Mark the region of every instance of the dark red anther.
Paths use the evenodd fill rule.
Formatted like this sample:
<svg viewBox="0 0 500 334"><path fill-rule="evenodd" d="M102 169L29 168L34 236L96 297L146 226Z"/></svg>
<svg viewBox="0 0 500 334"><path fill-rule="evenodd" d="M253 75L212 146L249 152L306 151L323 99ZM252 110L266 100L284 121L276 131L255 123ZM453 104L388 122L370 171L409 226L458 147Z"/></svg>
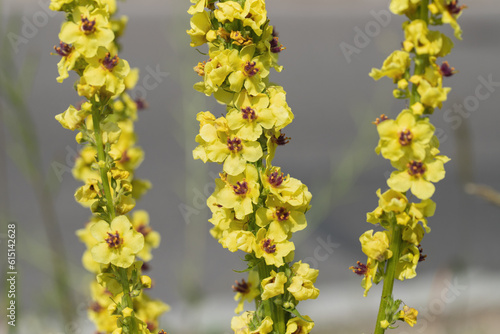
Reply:
<svg viewBox="0 0 500 334"><path fill-rule="evenodd" d="M94 32L95 30L95 26L96 22L94 18L94 20L90 20L87 18L82 16L81 21L81 29L85 34L89 34Z"/></svg>
<svg viewBox="0 0 500 334"><path fill-rule="evenodd" d="M114 67L118 65L119 59L117 55L113 56L115 57L110 57L110 53L108 52L107 52L104 59L102 60L102 64L107 70L111 71L115 68Z"/></svg>
<svg viewBox="0 0 500 334"><path fill-rule="evenodd" d="M254 60L253 62L247 61L244 67L244 71L247 76L251 77L258 73L259 69L259 68L254 67L256 66L256 62Z"/></svg>
<svg viewBox="0 0 500 334"><path fill-rule="evenodd" d="M268 181L271 185L275 187L278 187L284 182L283 173L278 173L277 171L273 171L268 177Z"/></svg>
<svg viewBox="0 0 500 334"><path fill-rule="evenodd" d="M242 150L242 144L241 139L240 139L236 137L232 139L228 138L227 141L227 145L228 149L232 152L238 152Z"/></svg>
<svg viewBox="0 0 500 334"><path fill-rule="evenodd" d="M116 248L120 247L121 244L123 244L123 239L122 239L117 231L115 231L115 234L113 234L109 232L107 232L108 236L109 237L105 239L106 242L110 248Z"/></svg>
<svg viewBox="0 0 500 334"><path fill-rule="evenodd" d="M243 119L249 120L252 121L256 119L257 119L257 114L256 116L255 110L250 107L246 107L241 109Z"/></svg>
<svg viewBox="0 0 500 334"><path fill-rule="evenodd" d="M275 253L276 251L276 245L272 244L272 240L270 239L265 239L261 241L262 245L262 248L266 253L271 254Z"/></svg>
<svg viewBox="0 0 500 334"><path fill-rule="evenodd" d="M235 281L235 285L232 286L232 288L234 292L238 292L242 294L246 294L250 292L250 284L245 281L243 278L241 282Z"/></svg>
<svg viewBox="0 0 500 334"><path fill-rule="evenodd" d="M368 271L368 270L367 266L359 261L357 261L357 266L352 266L348 269L350 269L356 274L360 276L365 276Z"/></svg>
<svg viewBox="0 0 500 334"><path fill-rule="evenodd" d="M244 182L237 182L236 185L234 185L232 186L235 194L238 195L245 195L248 191L248 185L246 181L242 181Z"/></svg>
<svg viewBox="0 0 500 334"><path fill-rule="evenodd" d="M54 50L55 50L57 54L63 57L67 57L71 52L73 49L73 47L69 44L63 43L65 42L60 41L60 47L54 46Z"/></svg>
<svg viewBox="0 0 500 334"><path fill-rule="evenodd" d="M279 207L281 208L277 208L275 213L276 215L276 219L281 222L289 219L290 213L285 207Z"/></svg>
<svg viewBox="0 0 500 334"><path fill-rule="evenodd" d="M426 170L425 166L424 165L421 161L417 161L413 160L407 164L408 172L411 176L420 176L424 174Z"/></svg>

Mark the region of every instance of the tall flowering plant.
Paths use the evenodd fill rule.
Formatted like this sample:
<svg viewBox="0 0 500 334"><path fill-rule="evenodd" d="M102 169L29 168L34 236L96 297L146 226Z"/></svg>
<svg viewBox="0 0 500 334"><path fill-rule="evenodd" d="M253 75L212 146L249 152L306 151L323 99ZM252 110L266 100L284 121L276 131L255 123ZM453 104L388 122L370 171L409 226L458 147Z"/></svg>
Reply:
<svg viewBox="0 0 500 334"><path fill-rule="evenodd" d="M223 165L219 178L215 180L216 189L206 202L212 212L212 235L225 248L232 252L240 250L246 253L248 278L236 282L233 288L238 305L234 311L239 315L245 308L245 302L255 301L256 309L232 318L231 327L236 333L273 333L302 334L310 332L314 324L308 316L301 316L296 307L299 301L318 298L319 291L314 285L319 271L300 261L293 263L295 246L291 239L294 233L303 230L307 225L305 214L310 207L311 194L302 182L282 172L280 167L274 166L272 162L278 146L287 144L289 140L282 131L295 118L286 101L286 93L282 87L269 82L269 74L271 67L279 72L283 69L278 64L278 56L285 48L280 44L276 30L269 23L264 0L217 1L213 0L190 0L194 3L187 12L192 14L190 34L192 48L208 44L208 55L205 61L198 63L194 70L203 79L193 87L208 96L213 95L226 109L225 115L217 118L209 111L199 113L196 118L200 123L200 130L195 140L198 144L193 153L194 158L207 162L216 162Z"/></svg>
<svg viewBox="0 0 500 334"><path fill-rule="evenodd" d="M418 311L405 305L401 308L402 301L393 299L392 295L394 279L404 280L416 277L416 266L427 257L422 254L421 242L425 233L429 233L428 219L435 213L436 203L430 199L436 190L434 184L445 177L444 164L450 160L445 156L440 154L438 138L434 135L435 127L431 124L429 116L446 101L450 88L442 86L445 78L454 74L455 70L445 61L439 64L437 59L448 55L453 46L451 39L441 32L430 30L429 27L447 23L453 28L455 37L461 39L461 29L456 21L465 6L459 6L456 0L391 0L390 9L393 13L406 16L409 20L403 23L405 39L402 44L402 49L394 51L384 62L381 69L372 69L370 76L377 80L383 77L391 78L397 86L393 92L394 97L400 99L409 99L409 106L393 119L383 115L375 121L380 139L375 151L390 161L394 169L386 183L390 189L382 193L378 189L379 205L375 210L367 214L367 221L383 229L374 233L373 229L364 233L360 238L363 253L368 257L366 264L358 261L358 265L350 268L357 274L363 277L362 283L365 297L373 283L384 281L379 311L376 323L375 334L384 333L387 328L391 328L397 320L406 321L411 327L416 323Z"/></svg>
<svg viewBox="0 0 500 334"><path fill-rule="evenodd" d="M146 261L152 260L151 250L159 245L160 235L150 227L148 212L141 210L132 211L137 201L150 187L150 182L135 177L135 170L143 160L144 152L136 143L134 123L137 119L137 110L145 106L145 101L133 100L128 93L138 80L138 69L130 69L128 62L118 56L119 46L116 39L124 32L127 17L116 18L116 0L51 0L50 9L63 12L67 15L59 34L60 44L53 49L61 58L58 64L58 83L69 77L68 71L74 70L79 78L75 84L76 91L84 100L76 106L72 106L55 117L64 128L77 132L76 140L82 147L73 169L73 177L85 183L75 191L75 199L83 206L89 208L93 214L84 228L77 231L77 235L87 247L82 260L84 267L97 276L90 286L93 301L88 308L88 316L94 322L99 333L130 334L158 332L158 317L170 307L161 301L152 299L143 291L152 285L152 279L142 272L147 269Z"/></svg>

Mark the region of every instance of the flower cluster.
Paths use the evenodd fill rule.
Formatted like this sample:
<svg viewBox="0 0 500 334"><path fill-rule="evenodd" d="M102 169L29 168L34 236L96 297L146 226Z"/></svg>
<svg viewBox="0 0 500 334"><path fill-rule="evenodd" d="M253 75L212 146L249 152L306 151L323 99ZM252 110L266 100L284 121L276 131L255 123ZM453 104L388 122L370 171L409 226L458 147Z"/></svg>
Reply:
<svg viewBox="0 0 500 334"><path fill-rule="evenodd" d="M144 261L152 260L151 250L159 245L160 235L149 226L149 217L146 211L132 211L137 201L151 186L149 182L135 177L135 170L142 162L145 153L136 144L136 136L134 132L134 122L137 118L137 111L145 105L144 101L132 99L127 92L134 87L138 79L138 69L130 69L128 62L118 56L119 46L116 39L124 32L127 17L115 18L116 0L51 0L50 9L66 13L66 19L59 34L60 44L53 49L61 58L58 64L59 76L56 81L62 82L69 77L69 71L75 71L79 78L75 85L77 93L85 99L76 106L72 106L55 117L65 129L77 130L76 140L82 147L73 169L73 176L84 183L75 193L75 198L82 206L90 208L93 214L85 228L78 230L77 234L87 247L82 260L84 267L97 276L91 287L93 301L88 309L89 316L94 322L99 333L114 333L145 334L158 332L158 317L170 307L160 301L150 299L143 290L152 286L151 278L141 273L148 268Z"/></svg>
<svg viewBox="0 0 500 334"><path fill-rule="evenodd" d="M451 50L453 46L451 39L441 32L429 30L429 26L447 23L451 25L457 38L461 39L461 30L456 20L465 6L459 7L456 0L392 0L390 6L392 13L408 16L409 20L403 24L405 39L402 44L402 49L394 51L384 62L381 69L372 69L370 76L377 80L383 77L391 78L397 86L392 94L399 99L410 99L409 106L393 119L383 115L375 121L380 139L375 151L389 161L395 169L386 182L390 189L384 192L378 189L379 205L375 210L367 214L367 221L372 224L381 226L383 230L375 233L371 230L364 233L360 238L363 253L368 257L366 264L360 262L351 270L363 277L362 285L366 295L372 284L384 280L384 286L376 333L383 333L384 329L393 325L396 320L402 319L412 326L416 321L417 310L405 306L402 311L398 311L401 301L392 301L392 283L395 278L402 280L415 278L417 264L425 259L420 244L425 233L431 232L426 220L434 214L436 204L430 199L436 190L434 184L445 177L444 164L449 160L445 155L440 155L439 142L435 134L435 127L430 123L428 115L433 114L435 108L441 108L451 88L443 86L444 78L453 75L455 71L446 61L439 65L436 59L446 56ZM412 202L415 197L421 202ZM410 197L409 190L414 197Z"/></svg>
<svg viewBox="0 0 500 334"><path fill-rule="evenodd" d="M271 165L278 146L287 144L289 140L282 131L295 118L286 100L286 93L281 86L269 83L269 74L271 67L279 72L283 68L277 64L279 53L285 49L280 43L275 29L269 24L264 0L241 0L235 1L191 0L194 4L187 11L192 14L191 29L187 31L191 38L191 46L196 47L208 43L208 58L193 69L203 79L193 87L208 96L213 94L217 101L226 106L226 115L217 118L209 111L198 113L197 118L201 128L195 140L198 144L193 153L194 158L207 162L215 162L223 165L214 193L208 198L207 203L212 212L212 235L225 248L232 252L240 250L246 253L248 280L237 281L233 288L239 303L235 311L240 314L244 309L244 302L255 301L257 309L232 318L231 327L236 333L309 333L314 325L309 317L300 315L296 308L298 301L317 298L320 292L314 285L319 271L300 261L292 264L295 246L291 239L293 233L303 230L307 225L305 213L310 207L311 194L302 182L282 172L281 168Z"/></svg>

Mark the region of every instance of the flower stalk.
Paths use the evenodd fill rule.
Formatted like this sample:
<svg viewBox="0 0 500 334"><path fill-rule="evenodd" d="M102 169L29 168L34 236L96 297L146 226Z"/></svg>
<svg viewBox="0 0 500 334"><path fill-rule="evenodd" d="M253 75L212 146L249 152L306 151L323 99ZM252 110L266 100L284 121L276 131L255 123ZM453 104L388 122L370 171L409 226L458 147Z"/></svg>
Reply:
<svg viewBox="0 0 500 334"><path fill-rule="evenodd" d="M367 213L367 222L383 228L380 232L367 231L360 238L362 250L368 257L366 264L358 262L358 266L350 267L355 273L363 277L362 284L367 294L373 283L384 281L380 305L375 327L375 334L382 334L399 320L403 321L412 326L416 323L418 311L405 305L401 310L402 301L393 299L394 279L404 280L416 277L416 266L427 257L422 252L421 243L425 233L430 232L427 219L434 214L436 204L430 199L436 190L434 185L445 177L444 164L450 160L439 152L439 140L434 134L435 128L430 121L430 117L436 108L441 108L451 88L443 87L444 78L456 73L445 61L440 67L436 61L438 57L444 57L451 51L453 44L450 38L438 31L432 31L428 27L449 23L454 30L456 38L461 39L461 30L456 20L465 6L458 7L456 0L424 0L409 2L405 0L391 0L390 9L393 13L407 16L409 20L402 25L405 35L401 50L396 50L385 60L381 69L372 69L370 76L377 80L383 77L390 77L397 86L392 93L396 99L409 99L409 108L402 111L394 120L383 114L375 122L380 139L375 151L390 161L394 169L386 183L390 189L383 193L378 189L379 205L374 211ZM412 202L413 198L422 200L418 203Z"/></svg>
<svg viewBox="0 0 500 334"><path fill-rule="evenodd" d="M280 167L273 166L272 162L278 147L287 144L289 140L282 131L293 119L293 114L286 101L286 93L282 87L269 82L269 73L272 68L279 72L283 67L278 65L279 54L285 49L279 41L277 32L269 23L264 0L215 1L211 0L192 0L193 5L187 10L191 15L191 29L187 31L191 38L191 46L196 47L208 44L208 58L193 69L203 79L193 87L208 96L213 95L226 109L225 115L217 119L210 111L198 113L197 119L200 123L200 131L196 138L198 145L193 152L194 159L223 164L221 176L215 180L216 189L206 202L212 212L212 235L225 248L232 252L240 250L246 253L245 257L247 278L233 286L238 302L235 313L240 314L245 309L245 302L255 301L256 311L248 311L232 318L231 327L236 333L244 332L281 334L309 333L315 324L308 316L301 316L297 307L299 301L318 298L319 291L314 285L319 271L300 261L293 263L295 246L291 239L294 233L303 230L307 225L305 214L310 208L311 194L302 182L283 173Z"/></svg>
<svg viewBox="0 0 500 334"><path fill-rule="evenodd" d="M144 152L136 143L134 125L138 111L145 105L143 100L133 100L128 93L135 85L138 79L138 69L130 69L128 62L118 56L119 47L117 39L125 29L126 17L116 18L116 4L115 0L83 1L51 0L50 9L66 13L67 20L63 23L59 34L60 42L54 49L61 59L58 65L59 76L56 81L62 82L69 76L68 71L73 70L80 77L75 86L78 94L85 100L76 107L72 106L55 117L65 129L78 131L76 139L82 146L73 169L73 177L85 183L75 192L75 199L83 206L89 208L93 214L84 228L77 231L77 235L87 247L82 259L84 267L97 276L90 286L93 301L89 307L88 314L99 333L126 334L142 334L159 333L158 317L170 307L158 300L152 300L145 291L152 286L152 279L143 273L148 267L145 262L152 259L151 249L159 247L160 235L149 226L149 216L145 210L134 210L137 201L150 187L150 182L135 178L135 170L143 160Z"/></svg>

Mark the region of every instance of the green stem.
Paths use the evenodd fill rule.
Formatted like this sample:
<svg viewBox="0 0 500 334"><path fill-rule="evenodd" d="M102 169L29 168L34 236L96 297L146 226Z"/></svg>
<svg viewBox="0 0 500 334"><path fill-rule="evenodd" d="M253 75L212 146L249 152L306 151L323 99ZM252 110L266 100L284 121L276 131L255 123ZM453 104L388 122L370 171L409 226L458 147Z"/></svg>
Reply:
<svg viewBox="0 0 500 334"><path fill-rule="evenodd" d="M269 277L269 271L267 266L264 260L260 261L257 267L259 275L259 281L262 282L262 280L268 277ZM265 315L271 316L274 321L273 312L273 305L272 307L271 302L268 298L268 300L261 300L262 306L263 306ZM263 292L262 290L261 293Z"/></svg>
<svg viewBox="0 0 500 334"><path fill-rule="evenodd" d="M128 279L127 270L126 268L117 267L119 273L121 284L123 289L124 297L121 302L124 302L123 308L128 307L133 310L133 303L132 298L130 295L130 287ZM134 312L130 318L129 327L129 333L134 334L139 333L137 321Z"/></svg>
<svg viewBox="0 0 500 334"><path fill-rule="evenodd" d="M112 221L115 217L115 210L108 177L108 168L106 164L106 154L103 143L100 125L100 120L101 112L100 108L93 108L92 115L94 131L94 135L97 149L98 162L104 162L104 166L100 166L100 170L103 189L105 194L107 208L110 221ZM121 284L123 289L124 297L122 300L124 303L123 308L128 307L133 310L132 298L130 295L130 287L126 268L117 267ZM131 334L139 333L135 314L130 317L129 329ZM103 107L105 109L105 103Z"/></svg>
<svg viewBox="0 0 500 334"><path fill-rule="evenodd" d="M272 320L275 321L275 328L279 334L284 334L286 329L286 325L285 312L281 305L274 305L276 309L276 318Z"/></svg>
<svg viewBox="0 0 500 334"><path fill-rule="evenodd" d="M386 270L384 276L384 281L383 288L377 320L374 334L381 334L385 333L385 329L381 327L381 321L385 320L386 316L385 312L388 301L392 295L397 264L399 260L400 254L400 249L402 241L402 231L401 226L397 224L395 216L393 216L391 220L392 238L390 246L390 250L392 251L392 257L388 260Z"/></svg>
<svg viewBox="0 0 500 334"><path fill-rule="evenodd" d="M286 329L286 315L284 310L281 305L277 305L270 299L266 300L261 300L262 305L264 310L264 316L270 316L273 322L274 329L273 333L284 334ZM260 283L264 279L270 276L270 266L266 265L265 261L262 261L257 265L259 276Z"/></svg>
<svg viewBox="0 0 500 334"><path fill-rule="evenodd" d="M101 111L97 108L94 107L92 113L93 124L94 130L94 134L96 145L98 159L98 163L102 162L105 165L99 167L102 182L102 186L105 194L106 201L106 205L108 212L109 217L111 222L115 217L115 210L113 201L113 197L111 191L108 178L108 169L106 165L106 154L104 149L101 130L100 125L100 121Z"/></svg>
<svg viewBox="0 0 500 334"><path fill-rule="evenodd" d="M429 56L426 54L421 55L417 55L415 59L415 68L414 75L420 75L425 73L425 69L428 64L428 60ZM420 8L419 19L423 20L427 25L429 20L428 11L429 0L422 0ZM418 85L413 83L410 99L410 106L415 103L420 101L420 96L417 91Z"/></svg>

